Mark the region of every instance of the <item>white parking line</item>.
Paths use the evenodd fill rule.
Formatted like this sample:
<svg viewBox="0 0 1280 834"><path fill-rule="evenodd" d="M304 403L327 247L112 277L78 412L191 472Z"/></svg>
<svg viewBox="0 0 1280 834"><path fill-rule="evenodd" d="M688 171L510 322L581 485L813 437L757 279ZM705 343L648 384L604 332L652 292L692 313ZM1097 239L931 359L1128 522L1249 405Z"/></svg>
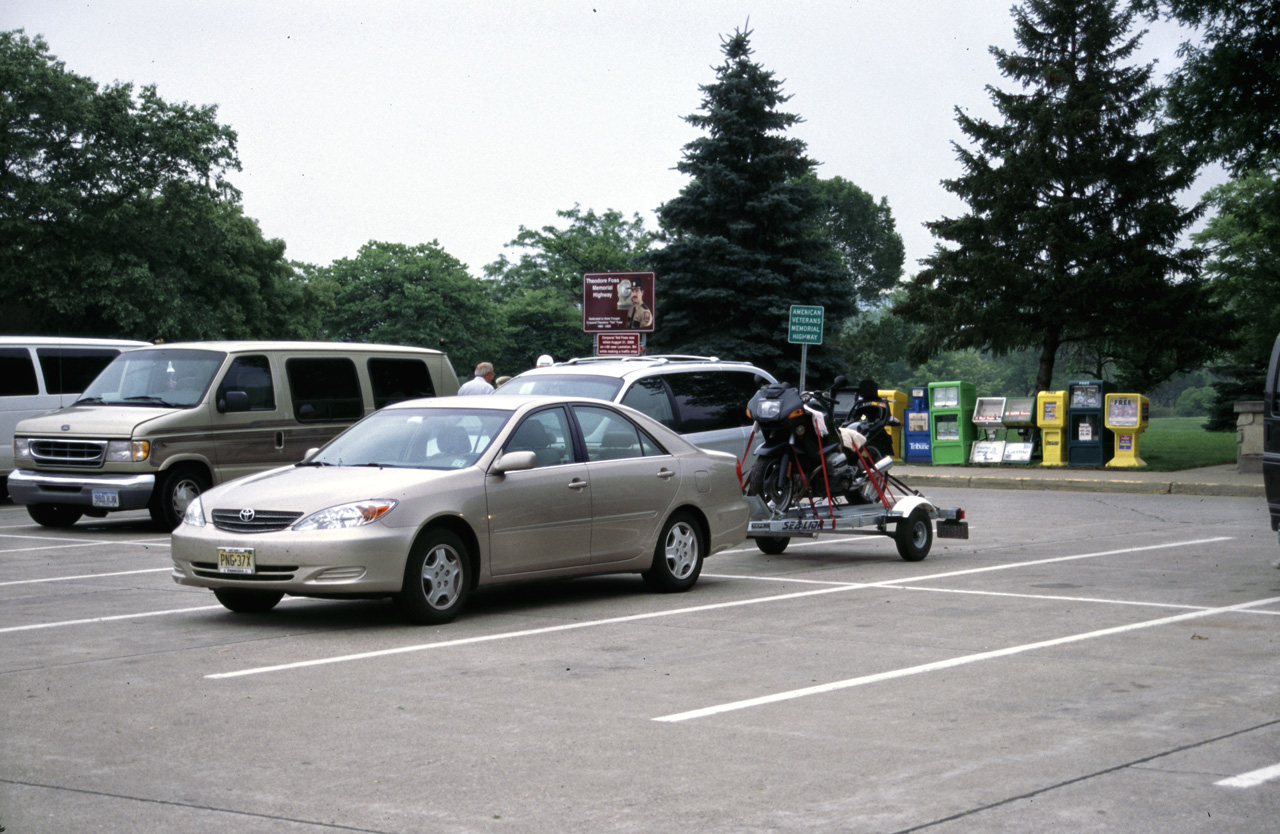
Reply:
<svg viewBox="0 0 1280 834"><path fill-rule="evenodd" d="M80 538L60 538L44 536L28 536L0 535L0 539L29 539L41 541L59 541L67 543L36 547L24 546L0 550L0 554L34 552L38 551L79 548L112 545L127 545L131 544L146 547L150 546L165 547L171 547L171 542L168 538L121 540L87 540Z"/></svg>
<svg viewBox="0 0 1280 834"><path fill-rule="evenodd" d="M672 723L796 699L919 674L953 668L981 661L1001 658L1047 648L1220 614L1240 611L1280 602L1279 596L1231 606L1201 610L1163 618L1104 629L954 658L845 680L702 708L654 718L654 721Z"/></svg>
<svg viewBox="0 0 1280 834"><path fill-rule="evenodd" d="M389 649L249 669L232 672L205 675L209 679L223 679L380 657L545 634L708 611L818 595L849 590L861 586L839 586L780 595L699 606L574 623L423 644L418 644Z"/></svg>
<svg viewBox="0 0 1280 834"><path fill-rule="evenodd" d="M131 620L203 611L216 610L222 611L226 610L221 604L165 610L88 618L69 621L64 621L0 628L0 634L31 631L64 626L93 624ZM306 602L315 602L302 598L285 598L280 604Z"/></svg>
<svg viewBox="0 0 1280 834"><path fill-rule="evenodd" d="M1250 788L1275 779L1280 778L1280 763L1269 767L1242 774L1215 782L1216 786L1243 788Z"/></svg>
<svg viewBox="0 0 1280 834"><path fill-rule="evenodd" d="M748 605L801 598L814 595L870 588L890 588L907 583L1050 563L1223 541L1231 537L1212 538L1060 557L947 572L875 583L855 583L841 584L816 590L657 612L597 620L455 640L413 645L397 648L254 668L234 672L206 675L210 680L296 669L342 662L362 660L400 654L552 633Z"/></svg>
<svg viewBox="0 0 1280 834"><path fill-rule="evenodd" d="M75 625L81 625L147 618L199 611L221 609L222 605L214 605L187 608L109 616L95 617L69 621L64 621L0 628L0 634L12 633Z"/></svg>
<svg viewBox="0 0 1280 834"><path fill-rule="evenodd" d="M36 579L5 581L0 582L0 587L7 586L29 584L37 584L49 582L68 581L149 573L173 571L171 567L144 569L129 571L125 571L58 577L49 577Z"/></svg>

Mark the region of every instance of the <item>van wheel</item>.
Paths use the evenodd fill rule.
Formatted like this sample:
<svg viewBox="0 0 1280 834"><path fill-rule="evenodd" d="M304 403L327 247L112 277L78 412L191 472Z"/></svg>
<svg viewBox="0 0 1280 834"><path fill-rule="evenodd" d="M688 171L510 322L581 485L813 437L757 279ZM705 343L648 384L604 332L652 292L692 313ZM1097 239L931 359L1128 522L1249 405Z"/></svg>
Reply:
<svg viewBox="0 0 1280 834"><path fill-rule="evenodd" d="M160 474L148 507L152 520L159 526L167 531L171 531L179 526L189 504L199 495L210 487L210 479L201 468L191 465L180 465Z"/></svg>
<svg viewBox="0 0 1280 834"><path fill-rule="evenodd" d="M75 506L46 504L27 505L27 510L31 518L40 525L52 528L67 528L73 526L83 515L82 511Z"/></svg>

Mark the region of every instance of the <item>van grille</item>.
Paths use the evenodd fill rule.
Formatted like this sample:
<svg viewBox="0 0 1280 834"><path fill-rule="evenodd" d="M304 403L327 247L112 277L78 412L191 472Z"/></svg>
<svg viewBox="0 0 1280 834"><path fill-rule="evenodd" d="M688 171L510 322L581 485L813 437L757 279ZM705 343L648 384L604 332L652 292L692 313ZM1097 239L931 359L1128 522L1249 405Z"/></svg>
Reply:
<svg viewBox="0 0 1280 834"><path fill-rule="evenodd" d="M100 468L104 462L107 442L96 440L67 440L31 439L30 448L33 459L36 465L90 468Z"/></svg>
<svg viewBox="0 0 1280 834"><path fill-rule="evenodd" d="M273 511L265 510L216 509L211 512L215 528L225 531L243 533L262 533L279 531L287 528L301 517L302 512Z"/></svg>

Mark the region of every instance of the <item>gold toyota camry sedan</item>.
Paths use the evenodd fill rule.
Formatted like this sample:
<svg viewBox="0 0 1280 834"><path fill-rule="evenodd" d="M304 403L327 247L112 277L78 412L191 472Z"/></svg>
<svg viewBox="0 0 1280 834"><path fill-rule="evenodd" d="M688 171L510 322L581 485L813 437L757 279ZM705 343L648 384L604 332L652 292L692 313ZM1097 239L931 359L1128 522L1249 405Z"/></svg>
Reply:
<svg viewBox="0 0 1280 834"><path fill-rule="evenodd" d="M696 583L705 557L745 541L748 512L731 454L698 449L656 421L625 407L589 399L493 395L406 401L383 408L360 421L300 463L236 480L206 491L191 503L172 538L173 579L180 584L211 588L222 605L236 612L268 612L287 594L323 598L390 597L409 621L431 625L453 620L475 588L495 583L605 573L639 573L655 591L685 591Z"/></svg>

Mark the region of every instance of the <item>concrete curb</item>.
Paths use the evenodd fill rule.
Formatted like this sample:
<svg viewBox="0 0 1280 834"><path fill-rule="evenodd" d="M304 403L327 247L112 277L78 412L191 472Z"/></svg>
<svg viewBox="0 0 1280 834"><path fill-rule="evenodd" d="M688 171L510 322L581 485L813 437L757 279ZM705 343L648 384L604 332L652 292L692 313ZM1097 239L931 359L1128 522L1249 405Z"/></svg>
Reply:
<svg viewBox="0 0 1280 834"><path fill-rule="evenodd" d="M1063 477L1053 478L971 475L958 474L954 475L903 473L903 480L911 486L919 487L1007 489L1119 493L1202 495L1232 497L1265 497L1263 484L1231 484L1168 480L1133 480Z"/></svg>

